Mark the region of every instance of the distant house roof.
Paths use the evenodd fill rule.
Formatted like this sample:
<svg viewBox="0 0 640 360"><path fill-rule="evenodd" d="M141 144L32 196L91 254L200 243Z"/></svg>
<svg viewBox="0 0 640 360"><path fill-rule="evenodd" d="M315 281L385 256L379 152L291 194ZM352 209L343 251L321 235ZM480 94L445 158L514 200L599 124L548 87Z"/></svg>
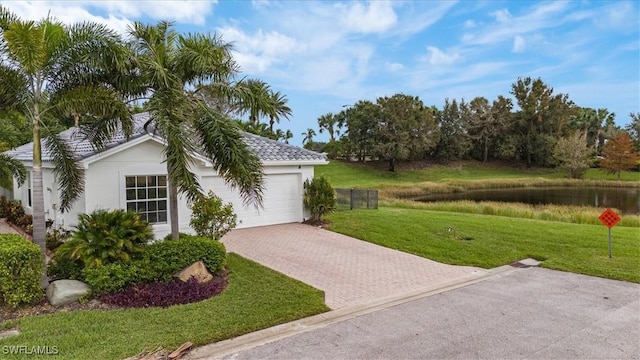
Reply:
<svg viewBox="0 0 640 360"><path fill-rule="evenodd" d="M301 148L249 133L243 132L244 141L262 162L275 161L315 161L319 162L326 161L326 155L309 150ZM66 140L70 147L80 159L85 159L90 157L99 153L79 130L78 128L71 128L64 131L59 134L62 138ZM132 140L146 135L151 136L144 129L144 124L149 118L149 113L142 113L134 115L134 126L132 135L127 139L122 131L118 132L106 145L105 150L113 148ZM31 161L33 154L33 141L11 150L4 152L4 154L21 161ZM42 153L42 161L52 161L52 156L43 146Z"/></svg>

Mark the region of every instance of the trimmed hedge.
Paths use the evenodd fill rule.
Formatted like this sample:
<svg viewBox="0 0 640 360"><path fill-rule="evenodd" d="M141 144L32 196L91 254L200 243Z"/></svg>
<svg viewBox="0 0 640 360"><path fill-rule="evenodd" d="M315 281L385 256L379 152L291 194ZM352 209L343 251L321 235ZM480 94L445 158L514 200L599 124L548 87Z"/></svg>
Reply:
<svg viewBox="0 0 640 360"><path fill-rule="evenodd" d="M192 236L175 240L157 242L147 246L143 259L126 262L121 262L84 269L84 280L92 289L94 295L109 293L120 291L131 285L151 283L163 283L171 280L174 274L195 262L202 261L210 272L215 273L223 269L226 263L226 250L222 243L206 238Z"/></svg>
<svg viewBox="0 0 640 360"><path fill-rule="evenodd" d="M147 247L145 256L151 263L156 272L162 276L161 281L167 281L171 279L172 275L195 262L202 260L210 272L214 273L222 269L226 263L226 250L223 244L210 238L198 237L188 237L171 241L157 242Z"/></svg>
<svg viewBox="0 0 640 360"><path fill-rule="evenodd" d="M40 281L43 274L43 256L38 246L18 235L14 234L0 234L0 300L10 306L15 307L22 304L32 304L41 300L44 294L41 287Z"/></svg>

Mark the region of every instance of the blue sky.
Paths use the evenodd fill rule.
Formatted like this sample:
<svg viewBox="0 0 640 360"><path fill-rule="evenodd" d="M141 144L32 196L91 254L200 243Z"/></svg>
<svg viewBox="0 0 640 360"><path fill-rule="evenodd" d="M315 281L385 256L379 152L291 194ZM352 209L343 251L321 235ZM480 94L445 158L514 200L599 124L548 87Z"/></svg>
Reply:
<svg viewBox="0 0 640 360"><path fill-rule="evenodd" d="M520 77L539 77L557 93L565 93L579 106L608 109L616 114L616 123L624 127L629 121L629 112L640 112L640 10L638 1L414 1L332 2L255 0L251 1L0 1L23 19L41 19L49 13L64 22L93 21L103 23L124 34L131 21L155 22L161 20L172 20L180 32L211 32L234 44L235 56L242 68L241 76L262 79L287 96L294 115L279 128L291 129L294 135L292 143L300 145L306 128L317 128L317 117L329 112L339 112L343 106L365 99L375 101L376 97L401 93L419 96L426 105L435 105L441 108L445 98L470 100L478 95L492 100L498 95L508 96L512 84ZM325 140L326 136L320 135L316 140Z"/></svg>

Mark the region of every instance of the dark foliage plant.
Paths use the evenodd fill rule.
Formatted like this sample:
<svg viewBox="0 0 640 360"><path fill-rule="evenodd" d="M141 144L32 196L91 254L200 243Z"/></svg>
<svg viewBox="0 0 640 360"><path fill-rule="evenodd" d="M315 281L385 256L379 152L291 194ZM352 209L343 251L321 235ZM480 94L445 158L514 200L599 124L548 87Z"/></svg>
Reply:
<svg viewBox="0 0 640 360"><path fill-rule="evenodd" d="M84 264L79 260L71 259L67 257L60 257L54 255L50 262L49 261L47 271L50 281L66 279L85 281L84 268Z"/></svg>
<svg viewBox="0 0 640 360"><path fill-rule="evenodd" d="M199 283L196 279L192 278L185 282L176 281L174 282L133 285L120 292L106 294L100 297L100 301L110 304L125 307L139 308L152 307L166 307L174 305L191 303L201 301L214 296L222 292L225 288L227 284L227 277L223 274L219 274L210 281L205 283Z"/></svg>

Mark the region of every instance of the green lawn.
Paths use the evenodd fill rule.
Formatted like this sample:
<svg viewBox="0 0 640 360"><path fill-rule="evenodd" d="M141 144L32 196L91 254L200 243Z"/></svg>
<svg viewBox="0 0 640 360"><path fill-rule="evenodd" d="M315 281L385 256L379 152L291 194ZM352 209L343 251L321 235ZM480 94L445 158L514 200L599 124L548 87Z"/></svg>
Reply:
<svg viewBox="0 0 640 360"><path fill-rule="evenodd" d="M347 188L375 188L385 185L406 185L427 182L444 182L452 180L514 179L540 178L549 179L560 179L565 176L562 172L552 169L537 168L529 169L510 167L500 167L472 161L460 162L453 166L434 165L420 170L401 170L394 172L390 172L384 169L377 169L371 166L359 163L347 163L340 161L333 160L327 165L315 167L316 176L325 175L334 187ZM597 180L616 180L616 176L605 172L599 169L588 169L584 179ZM640 181L640 172L623 172L621 180L630 181Z"/></svg>
<svg viewBox="0 0 640 360"><path fill-rule="evenodd" d="M640 283L640 227L613 227L613 259L608 258L607 228L601 225L587 225L486 215L382 207L377 210L336 211L328 217L331 230L384 246L449 264L468 265L490 268L507 264L528 257L544 260L543 266L554 269ZM447 227L452 227L454 231L448 232Z"/></svg>
<svg viewBox="0 0 640 360"><path fill-rule="evenodd" d="M41 346L58 347L60 359L120 359L137 354L144 349L153 350L159 347L174 349L183 343L189 341L193 342L196 346L225 339L323 312L329 310L324 303L322 292L234 254L229 254L228 265L230 271L229 286L221 295L198 303L163 308L135 309L104 311L81 311L23 318L18 321L21 335L0 340L0 352L6 346Z"/></svg>

